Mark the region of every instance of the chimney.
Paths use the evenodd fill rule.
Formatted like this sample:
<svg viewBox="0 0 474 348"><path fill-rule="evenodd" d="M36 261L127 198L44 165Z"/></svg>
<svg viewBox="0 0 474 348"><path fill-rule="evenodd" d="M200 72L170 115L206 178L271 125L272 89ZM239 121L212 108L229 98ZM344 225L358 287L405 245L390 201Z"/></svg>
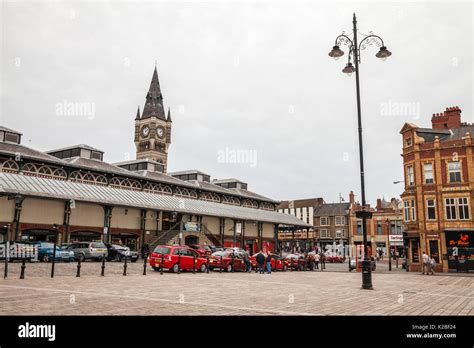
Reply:
<svg viewBox="0 0 474 348"><path fill-rule="evenodd" d="M378 198L377 201L376 209L379 210L383 209L382 208L382 202L380 198Z"/></svg>
<svg viewBox="0 0 474 348"><path fill-rule="evenodd" d="M349 201L352 205L355 201L354 199L354 195L353 191L350 191L349 196Z"/></svg>
<svg viewBox="0 0 474 348"><path fill-rule="evenodd" d="M446 129L459 128L461 125L461 109L457 106L453 107L447 107L445 111L442 113L433 114L431 121L432 121L432 129Z"/></svg>

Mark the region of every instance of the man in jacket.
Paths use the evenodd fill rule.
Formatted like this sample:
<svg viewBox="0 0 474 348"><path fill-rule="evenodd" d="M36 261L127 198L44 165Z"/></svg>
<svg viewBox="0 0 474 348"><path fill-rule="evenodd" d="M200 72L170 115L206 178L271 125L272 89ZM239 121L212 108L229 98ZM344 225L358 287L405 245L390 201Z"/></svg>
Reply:
<svg viewBox="0 0 474 348"><path fill-rule="evenodd" d="M270 252L268 252L267 255L266 259L267 273L270 274L271 274L271 264L272 256Z"/></svg>
<svg viewBox="0 0 474 348"><path fill-rule="evenodd" d="M257 271L259 271L261 275L262 274L264 273L264 269L265 257L263 254L262 250L260 250L256 257L257 267Z"/></svg>

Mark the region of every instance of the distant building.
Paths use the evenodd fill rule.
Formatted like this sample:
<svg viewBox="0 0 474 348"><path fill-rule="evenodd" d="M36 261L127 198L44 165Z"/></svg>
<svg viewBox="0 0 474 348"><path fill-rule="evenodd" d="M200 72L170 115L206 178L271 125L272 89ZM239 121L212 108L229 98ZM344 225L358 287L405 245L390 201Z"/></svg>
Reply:
<svg viewBox="0 0 474 348"><path fill-rule="evenodd" d="M339 203L324 203L315 210L314 217L314 223L318 245L325 249L327 245L341 245L345 247L349 241L349 229L351 204L343 201L342 196Z"/></svg>
<svg viewBox="0 0 474 348"><path fill-rule="evenodd" d="M420 271L422 266L422 251L433 256L437 263L436 270L445 272L452 271L474 270L474 223L472 209L474 202L474 165L473 142L474 124L461 123L461 109L457 107L448 107L444 112L432 115L432 128L422 128L407 122L401 130L403 146L403 160L405 179L405 189L401 197L403 201L403 218L408 246L409 267L411 271ZM458 255L453 252L456 246Z"/></svg>

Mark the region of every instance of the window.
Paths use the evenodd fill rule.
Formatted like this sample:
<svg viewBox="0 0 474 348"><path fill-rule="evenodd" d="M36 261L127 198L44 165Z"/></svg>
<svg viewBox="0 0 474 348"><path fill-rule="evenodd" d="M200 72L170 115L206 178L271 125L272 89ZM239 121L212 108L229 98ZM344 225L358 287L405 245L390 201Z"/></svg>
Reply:
<svg viewBox="0 0 474 348"><path fill-rule="evenodd" d="M320 225L323 226L329 226L329 217L320 217Z"/></svg>
<svg viewBox="0 0 474 348"><path fill-rule="evenodd" d="M428 220L435 220L436 218L436 213L435 200L433 199L429 199L426 201L427 209L427 214Z"/></svg>
<svg viewBox="0 0 474 348"><path fill-rule="evenodd" d="M429 250L431 257L433 257L434 258L436 263L438 264L440 262L439 259L439 249L438 245L439 245L437 240L429 240L429 246L430 252Z"/></svg>
<svg viewBox="0 0 474 348"><path fill-rule="evenodd" d="M357 235L362 235L362 221L358 220L360 221L357 221Z"/></svg>
<svg viewBox="0 0 474 348"><path fill-rule="evenodd" d="M446 218L448 220L455 220L456 218L456 212L455 199L453 198L446 198L445 200Z"/></svg>
<svg viewBox="0 0 474 348"><path fill-rule="evenodd" d="M330 230L325 229L321 229L320 232L320 238L330 238L329 231Z"/></svg>
<svg viewBox="0 0 474 348"><path fill-rule="evenodd" d="M448 162L448 170L449 182L452 183L461 182L461 166L459 161L450 161L452 162Z"/></svg>
<svg viewBox="0 0 474 348"><path fill-rule="evenodd" d="M410 208L409 201L404 201L404 220L406 221L410 221Z"/></svg>
<svg viewBox="0 0 474 348"><path fill-rule="evenodd" d="M411 215L412 221L416 221L416 209L415 200L411 200L411 209L412 217Z"/></svg>
<svg viewBox="0 0 474 348"><path fill-rule="evenodd" d="M408 184L409 186L413 186L414 184L414 169L412 165L411 165L407 167L407 174Z"/></svg>
<svg viewBox="0 0 474 348"><path fill-rule="evenodd" d="M424 176L425 182L426 184L430 184L434 182L433 169L433 164L431 163L425 163L424 166Z"/></svg>
<svg viewBox="0 0 474 348"><path fill-rule="evenodd" d="M381 235L383 234L382 229L382 221L377 221L377 235Z"/></svg>
<svg viewBox="0 0 474 348"><path fill-rule="evenodd" d="M341 225L345 225L345 217L343 216L336 216L335 219L335 224L341 226Z"/></svg>
<svg viewBox="0 0 474 348"><path fill-rule="evenodd" d="M342 230L336 230L335 233L335 237L338 238L343 238L344 236L344 231Z"/></svg>
<svg viewBox="0 0 474 348"><path fill-rule="evenodd" d="M411 138L407 138L406 141L406 146L411 146L412 144L412 138L410 137Z"/></svg>
<svg viewBox="0 0 474 348"><path fill-rule="evenodd" d="M468 198L464 197L462 198L458 198L458 203L459 219L465 220L469 219L469 211Z"/></svg>

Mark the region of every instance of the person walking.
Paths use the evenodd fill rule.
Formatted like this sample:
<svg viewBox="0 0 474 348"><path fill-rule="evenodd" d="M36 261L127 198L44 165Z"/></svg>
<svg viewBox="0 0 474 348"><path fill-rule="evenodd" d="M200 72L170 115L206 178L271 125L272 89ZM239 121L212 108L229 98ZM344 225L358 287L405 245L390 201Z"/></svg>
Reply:
<svg viewBox="0 0 474 348"><path fill-rule="evenodd" d="M271 269L272 269L271 265L272 255L269 251L267 254L266 260L267 272L269 274L271 274Z"/></svg>
<svg viewBox="0 0 474 348"><path fill-rule="evenodd" d="M257 267L256 272L258 272L261 274L265 273L264 272L264 267L265 259L266 259L264 255L263 254L262 250L260 250L256 257Z"/></svg>
<svg viewBox="0 0 474 348"><path fill-rule="evenodd" d="M423 251L422 259L423 261L423 265L422 274L425 274L425 269L426 271L427 276L430 269L430 257Z"/></svg>
<svg viewBox="0 0 474 348"><path fill-rule="evenodd" d="M379 257L383 262L383 251L381 247L379 250Z"/></svg>
<svg viewBox="0 0 474 348"><path fill-rule="evenodd" d="M316 269L319 269L320 256L319 253L316 253L314 257L315 265Z"/></svg>
<svg viewBox="0 0 474 348"><path fill-rule="evenodd" d="M249 256L247 252L245 252L243 258L246 269L246 272L251 272L252 270L251 264L249 258Z"/></svg>
<svg viewBox="0 0 474 348"><path fill-rule="evenodd" d="M436 261L433 256L430 256L430 274L433 275L434 275L434 269L436 265Z"/></svg>

